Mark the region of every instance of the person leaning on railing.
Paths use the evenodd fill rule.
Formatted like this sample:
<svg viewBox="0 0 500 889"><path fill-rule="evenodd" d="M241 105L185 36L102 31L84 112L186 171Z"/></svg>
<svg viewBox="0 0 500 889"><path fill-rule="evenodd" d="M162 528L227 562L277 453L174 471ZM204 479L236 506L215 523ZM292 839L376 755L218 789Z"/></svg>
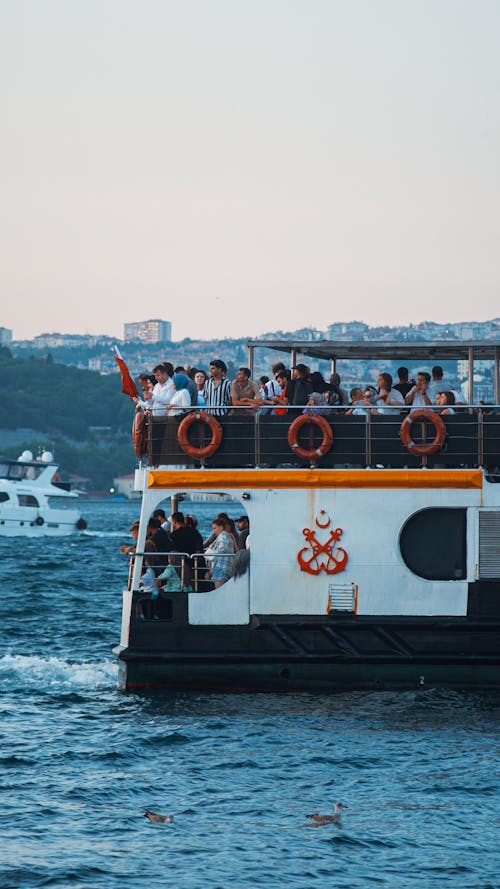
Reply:
<svg viewBox="0 0 500 889"><path fill-rule="evenodd" d="M250 369L246 367L240 367L231 386L231 404L238 409L232 413L237 414L254 415L261 405L263 400L258 387L250 378Z"/></svg>

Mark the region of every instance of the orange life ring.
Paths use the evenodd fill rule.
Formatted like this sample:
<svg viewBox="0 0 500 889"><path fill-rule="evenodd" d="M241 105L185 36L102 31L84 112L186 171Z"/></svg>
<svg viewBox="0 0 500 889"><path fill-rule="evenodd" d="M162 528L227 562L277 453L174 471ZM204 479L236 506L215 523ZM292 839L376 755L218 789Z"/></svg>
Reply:
<svg viewBox="0 0 500 889"><path fill-rule="evenodd" d="M222 428L215 416L202 412L193 412L184 417L179 425L177 434L178 442L183 451L189 455L198 459L212 456L218 449L222 441L223 433ZM212 434L209 444L203 447L196 447L190 443L188 435L191 427L195 422L202 422L208 425Z"/></svg>
<svg viewBox="0 0 500 889"><path fill-rule="evenodd" d="M147 429L147 423L144 413L140 412L135 413L132 429L132 439L135 455L139 458L146 456L148 452Z"/></svg>
<svg viewBox="0 0 500 889"><path fill-rule="evenodd" d="M287 438L290 449L302 459L307 460L312 460L316 458L325 456L330 450L333 443L333 434L331 426L323 416L312 413L310 414L303 414L296 418L291 424L289 428ZM323 433L323 438L319 448L307 449L300 446L298 442L298 434L302 427L310 423L319 427Z"/></svg>
<svg viewBox="0 0 500 889"><path fill-rule="evenodd" d="M440 415L430 410L420 409L412 412L407 416L401 425L400 432L402 442L409 452L418 456L426 456L435 454L442 448L446 435L446 427ZM436 431L435 437L431 443L427 444L416 445L411 438L411 427L414 421L423 421L432 423Z"/></svg>

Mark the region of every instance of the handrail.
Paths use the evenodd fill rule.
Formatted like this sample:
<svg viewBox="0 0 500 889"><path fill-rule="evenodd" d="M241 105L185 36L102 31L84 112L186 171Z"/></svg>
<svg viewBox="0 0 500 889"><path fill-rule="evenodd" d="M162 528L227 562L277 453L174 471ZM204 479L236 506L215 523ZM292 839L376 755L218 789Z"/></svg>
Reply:
<svg viewBox="0 0 500 889"><path fill-rule="evenodd" d="M405 449L400 438L400 426L405 417L417 410L426 410L441 415L444 406L384 405L381 413L375 405L359 405L359 414L345 415L354 405L321 405L317 407L294 405L276 406L286 408L286 415L276 415L271 404L249 414L246 408L230 407L225 415L217 417L223 428L223 442L210 457L201 459L195 454L186 454L177 442L177 426L183 417L154 417L148 422L149 466L175 466L179 468L203 465L219 468L235 468L243 466L282 466L305 465L291 450L287 442L287 429L296 417L306 412L321 414L333 429L333 443L328 454L310 463L321 469L345 465L358 466L390 465L394 467L432 465L439 460L419 459ZM447 442L439 457L448 465L487 466L491 473L500 466L500 424L500 405L478 405L454 404L454 415L444 414L442 418L447 427ZM304 435L310 435L311 451L316 447L312 428L306 425ZM181 414L191 414L197 408L187 408Z"/></svg>
<svg viewBox="0 0 500 889"><path fill-rule="evenodd" d="M199 573L207 570L206 559L211 561L234 558L235 553L211 553L202 552L190 554L186 552L176 551L161 552L153 550L130 552L129 565L128 590L132 590L133 568L136 558L144 559L145 558L155 559L165 557L169 558L180 559L180 565L169 563L176 569L181 568L180 581L181 587L186 586L186 568L191 562L193 566L193 577L194 581L191 591L195 593L204 593L208 591L199 589L200 580Z"/></svg>

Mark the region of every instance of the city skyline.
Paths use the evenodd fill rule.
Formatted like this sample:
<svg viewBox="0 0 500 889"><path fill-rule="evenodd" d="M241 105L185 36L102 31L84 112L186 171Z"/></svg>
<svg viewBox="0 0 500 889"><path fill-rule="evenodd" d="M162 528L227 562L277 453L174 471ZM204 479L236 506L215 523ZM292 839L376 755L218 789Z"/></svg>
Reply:
<svg viewBox="0 0 500 889"><path fill-rule="evenodd" d="M45 331L103 333L120 339L124 322L140 317L169 317L177 338L258 336L271 330L326 326L333 320L358 319L372 325L485 320L495 316L500 289L499 236L500 63L497 50L500 6L492 0L480 0L475 4L445 0L432 4L391 0L317 0L312 7L296 0L257 0L251 6L224 0L178 4L170 0L148 0L144 7L131 0L90 1L84 5L28 0L4 5L0 38L0 101L4 124L0 169L1 289L4 307L2 323L23 340Z"/></svg>
<svg viewBox="0 0 500 889"><path fill-rule="evenodd" d="M466 340L497 339L496 334L500 329L500 316L479 321L461 320L457 322L447 322L443 324L429 320L417 324L395 325L368 325L361 321L353 319L347 322L330 322L323 329L311 326L288 331L282 329L266 331L257 338L275 338L277 334L304 339L356 340L381 338L408 339L444 339L449 338ZM0 345L31 343L38 348L56 348L60 346L76 346L88 339L95 343L114 340L127 345L177 343L184 341L185 337L173 336L172 326L169 321L158 319L124 323L121 336L110 336L103 331L92 333L53 331L44 331L25 339L13 335L13 331L0 325ZM253 339L249 334L232 337L199 337L188 338L195 342L208 342L226 339L230 341ZM170 340L163 335L167 330L171 335ZM131 328L135 328L137 336L132 336Z"/></svg>

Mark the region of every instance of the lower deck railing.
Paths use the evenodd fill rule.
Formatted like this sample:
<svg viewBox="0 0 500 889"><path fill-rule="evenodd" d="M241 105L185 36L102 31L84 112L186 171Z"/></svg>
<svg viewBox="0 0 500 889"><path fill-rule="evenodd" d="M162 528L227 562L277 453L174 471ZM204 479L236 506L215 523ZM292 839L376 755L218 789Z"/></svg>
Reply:
<svg viewBox="0 0 500 889"><path fill-rule="evenodd" d="M153 597L155 599L163 587L170 593L181 592L204 593L214 588L211 577L215 565L221 565L228 577L247 573L250 555L249 550L244 549L231 553L197 553L191 554L171 551L162 553L149 550L132 554L129 563L128 590L132 590L136 561L139 561L139 580L138 592L143 592L145 596L150 596L152 592L142 589L144 573L150 568L156 582Z"/></svg>

